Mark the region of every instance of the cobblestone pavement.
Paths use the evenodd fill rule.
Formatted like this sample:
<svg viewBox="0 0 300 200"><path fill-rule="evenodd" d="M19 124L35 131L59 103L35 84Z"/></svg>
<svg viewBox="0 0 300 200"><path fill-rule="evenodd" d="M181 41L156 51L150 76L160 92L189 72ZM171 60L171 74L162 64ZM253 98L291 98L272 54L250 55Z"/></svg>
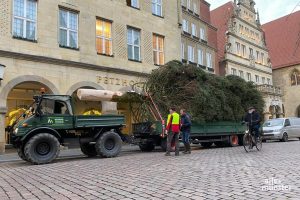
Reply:
<svg viewBox="0 0 300 200"><path fill-rule="evenodd" d="M79 158L61 159L51 164L43 165L31 165L22 161L0 163L0 200L11 199L15 200L22 199L57 199L61 200L68 199L76 200L81 199L162 199L166 200L187 199L278 199L300 199L300 141L291 141L287 143L274 142L270 143L264 143L262 152L253 151L247 154L242 147L201 149L194 150L191 155L184 155L167 157L161 152L144 153L136 151L130 152L123 152L119 157L110 159L88 158Z"/></svg>

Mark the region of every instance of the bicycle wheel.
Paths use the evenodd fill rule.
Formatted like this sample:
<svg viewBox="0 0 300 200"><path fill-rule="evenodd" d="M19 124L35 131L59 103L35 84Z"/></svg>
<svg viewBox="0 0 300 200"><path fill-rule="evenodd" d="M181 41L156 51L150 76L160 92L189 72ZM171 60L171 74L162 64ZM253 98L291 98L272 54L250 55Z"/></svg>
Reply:
<svg viewBox="0 0 300 200"><path fill-rule="evenodd" d="M256 145L256 149L259 151L261 151L262 147L262 140L260 136L258 139L257 137Z"/></svg>
<svg viewBox="0 0 300 200"><path fill-rule="evenodd" d="M245 134L243 137L243 145L246 152L249 152L252 146L252 142L251 137L249 134Z"/></svg>

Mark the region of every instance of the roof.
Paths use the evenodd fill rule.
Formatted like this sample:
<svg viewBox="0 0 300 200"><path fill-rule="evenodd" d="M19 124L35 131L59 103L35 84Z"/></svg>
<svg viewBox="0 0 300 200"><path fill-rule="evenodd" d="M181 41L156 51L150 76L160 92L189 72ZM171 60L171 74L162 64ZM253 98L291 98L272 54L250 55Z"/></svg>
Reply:
<svg viewBox="0 0 300 200"><path fill-rule="evenodd" d="M270 57L273 67L273 69L277 69L294 65L300 64L300 11L291 14L270 22L263 25L262 27L265 32L266 37L266 41L269 52Z"/></svg>
<svg viewBox="0 0 300 200"><path fill-rule="evenodd" d="M215 26L218 30L217 36L218 46L218 61L220 61L224 58L225 44L226 40L226 36L225 34L228 29L228 23L229 19L232 15L234 10L234 5L232 1L229 1L229 2L211 11L211 21L214 27Z"/></svg>

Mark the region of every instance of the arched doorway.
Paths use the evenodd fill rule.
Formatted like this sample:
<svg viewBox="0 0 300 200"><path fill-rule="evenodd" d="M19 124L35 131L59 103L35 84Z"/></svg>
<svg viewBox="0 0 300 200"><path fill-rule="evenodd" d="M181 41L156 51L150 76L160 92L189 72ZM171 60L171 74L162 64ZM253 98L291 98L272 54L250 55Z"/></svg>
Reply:
<svg viewBox="0 0 300 200"><path fill-rule="evenodd" d="M36 95L40 95L41 93L41 88L43 88L43 92L45 92L45 94L53 94L53 92L49 87L42 83L31 81L26 81L28 82L23 82L13 87L9 92L7 96L6 102L7 112L5 118L5 141L8 145L9 144L11 143L8 131L10 127L14 124L16 120L26 112L32 104L33 102L33 96Z"/></svg>

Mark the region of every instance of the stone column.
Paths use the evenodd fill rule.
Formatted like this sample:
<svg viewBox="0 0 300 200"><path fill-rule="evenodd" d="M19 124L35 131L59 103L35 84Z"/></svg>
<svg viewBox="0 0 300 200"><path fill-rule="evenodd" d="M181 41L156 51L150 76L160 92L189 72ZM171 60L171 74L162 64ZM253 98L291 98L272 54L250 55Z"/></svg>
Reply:
<svg viewBox="0 0 300 200"><path fill-rule="evenodd" d="M6 145L5 136L5 120L6 108L0 108L0 154L3 153L5 153L5 143Z"/></svg>
<svg viewBox="0 0 300 200"><path fill-rule="evenodd" d="M102 101L102 114L117 114L117 103L115 102Z"/></svg>

